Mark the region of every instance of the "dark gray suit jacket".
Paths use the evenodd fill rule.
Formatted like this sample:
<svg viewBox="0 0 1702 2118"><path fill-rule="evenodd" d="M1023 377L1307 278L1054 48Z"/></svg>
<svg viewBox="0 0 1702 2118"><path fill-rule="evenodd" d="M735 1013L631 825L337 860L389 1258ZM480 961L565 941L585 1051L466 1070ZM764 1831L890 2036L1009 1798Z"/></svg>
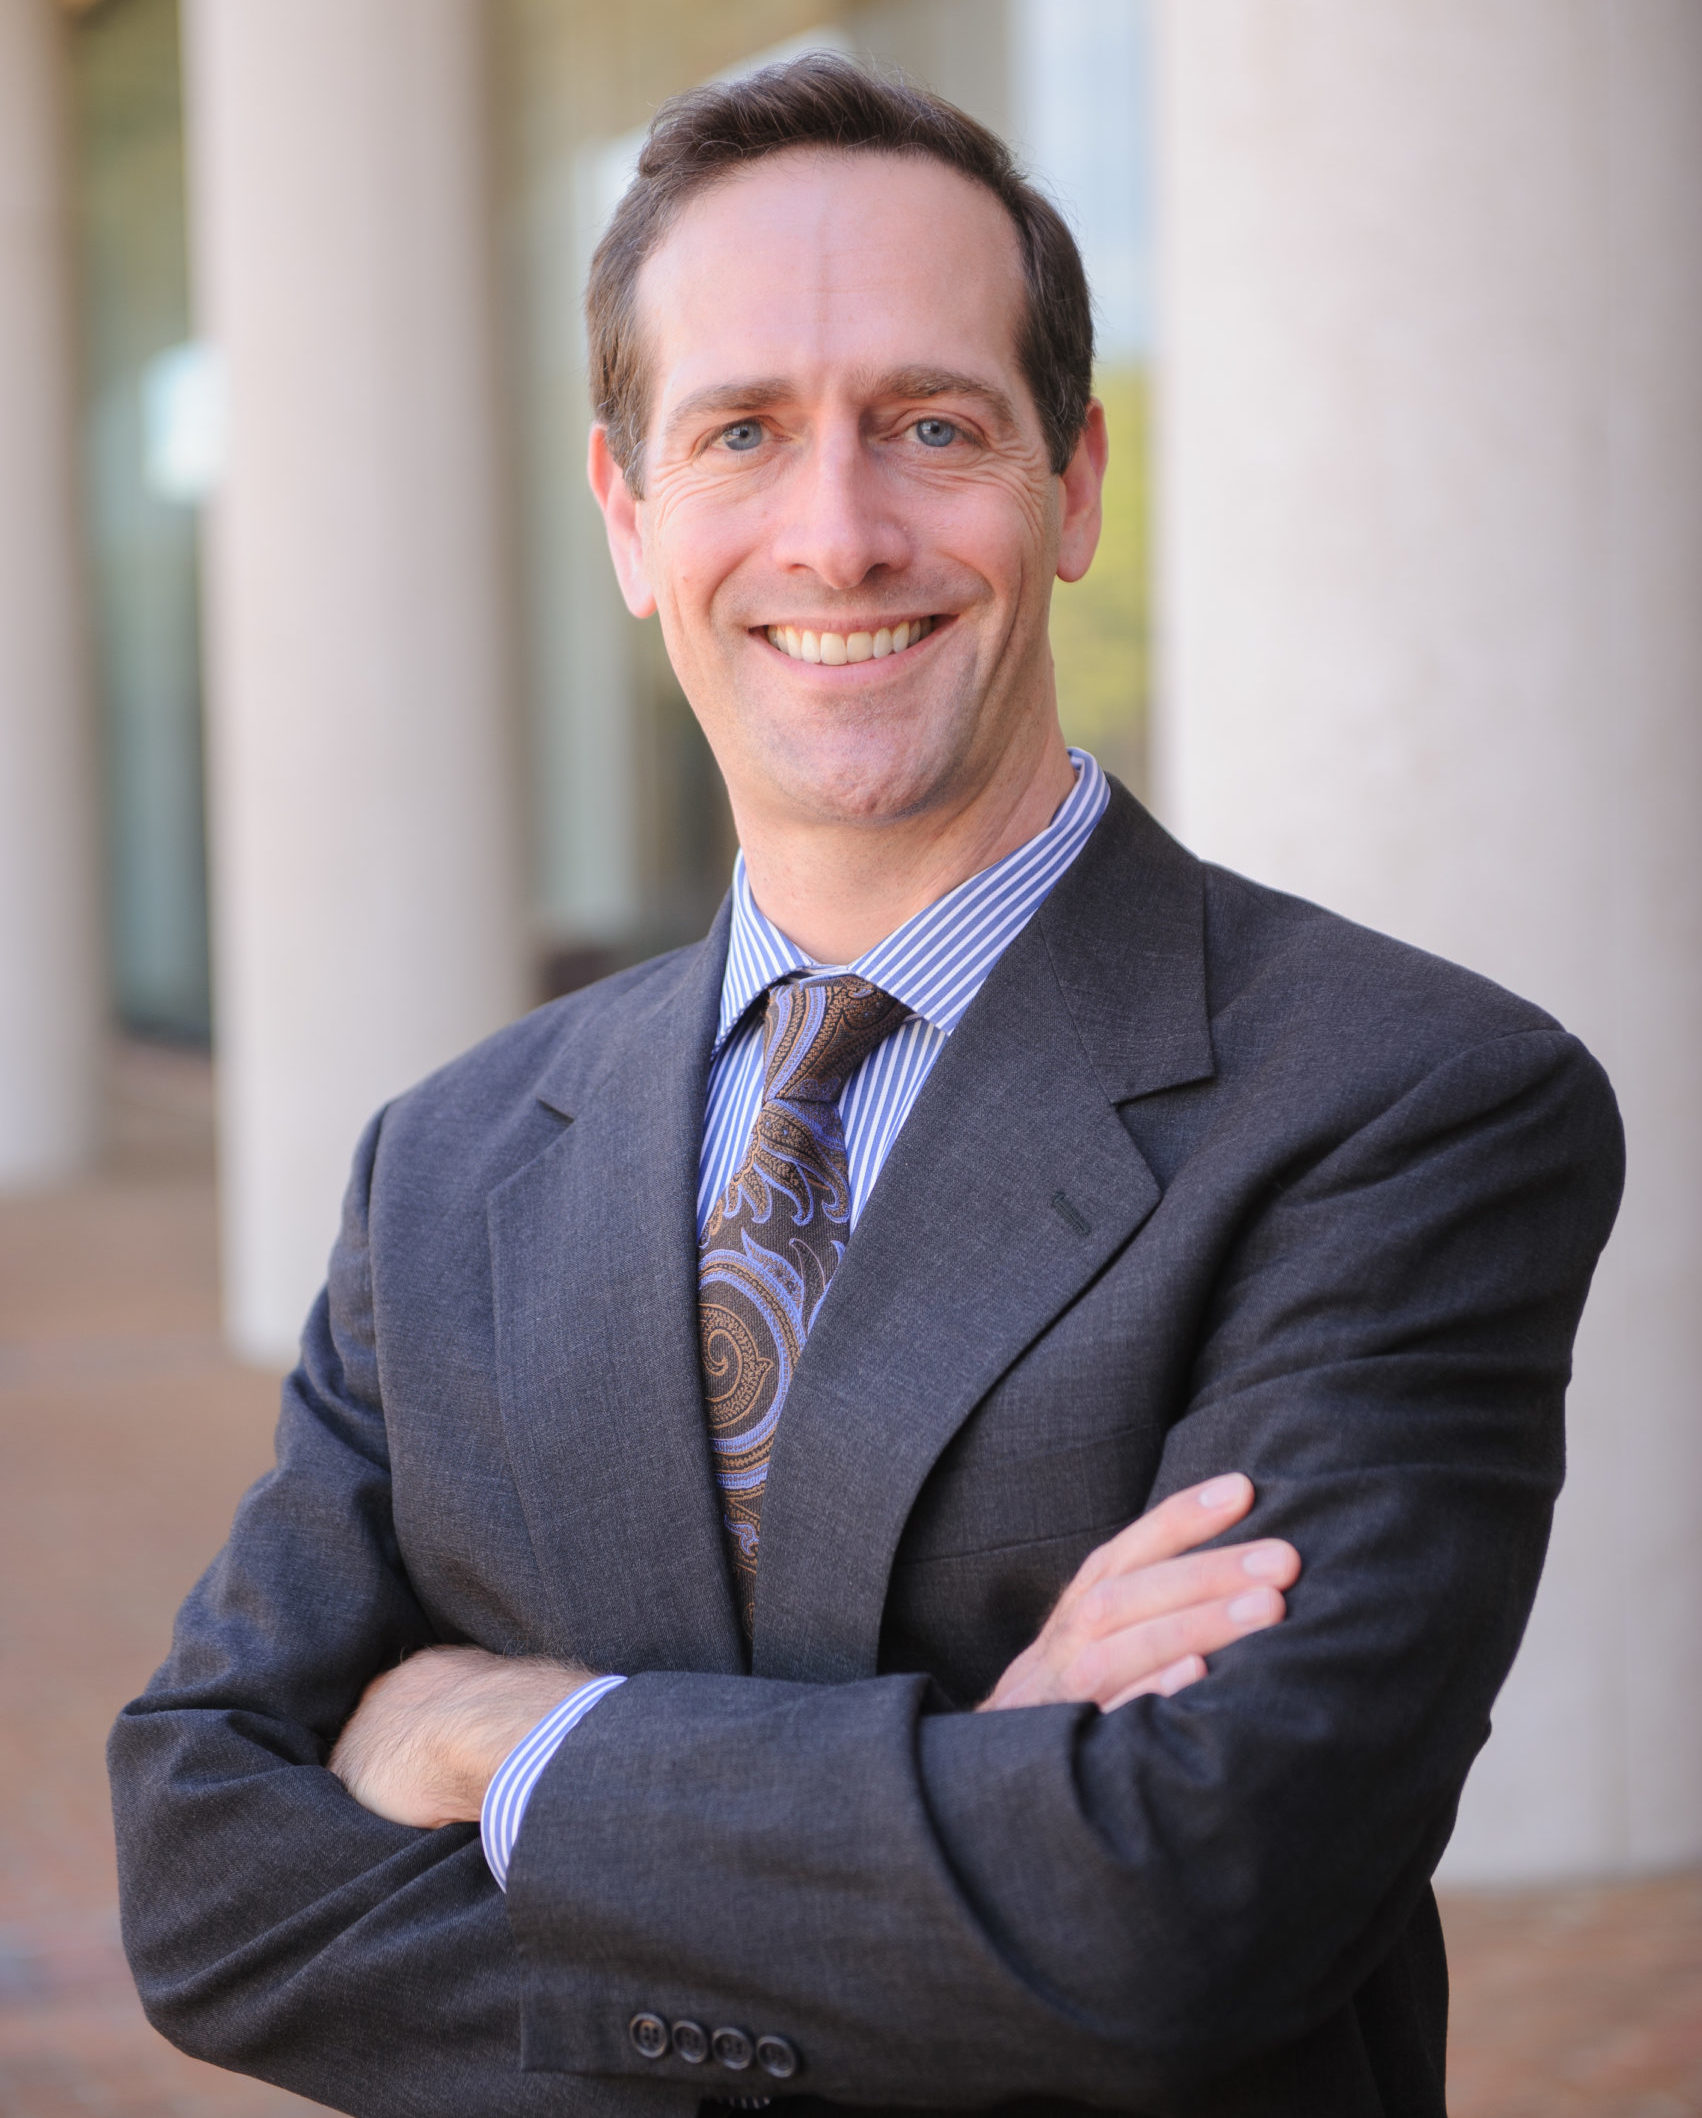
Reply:
<svg viewBox="0 0 1702 2118"><path fill-rule="evenodd" d="M726 929L517 1023L387 1108L362 1141L329 1279L284 1395L276 1468L244 1499L229 1543L183 1608L170 1658L112 1737L126 1939L150 2018L185 2048L360 2114L676 2113L768 2082L634 2049L634 2012L786 2036L803 2057L790 2092L847 2104L1361 2117L1440 2114L1446 1977L1428 1880L1529 1610L1562 1469L1562 1402L1575 1323L1620 1190L1621 1136L1605 1077L1550 1018L1471 975L1191 859L1119 789L1087 849L997 967L939 1061L873 1193L796 1374L766 1494L754 1675L744 1674L699 1402L693 1192ZM1169 1490L1234 1467L1258 1484L1249 1530L1292 1538L1306 1561L1285 1625L1227 1650L1192 1690L1123 1707L968 1714L1089 1550ZM419 1833L366 1814L322 1767L366 1680L413 1647L438 1640L560 1655L633 1675L575 1732L534 1795L504 1904L470 1827Z"/></svg>

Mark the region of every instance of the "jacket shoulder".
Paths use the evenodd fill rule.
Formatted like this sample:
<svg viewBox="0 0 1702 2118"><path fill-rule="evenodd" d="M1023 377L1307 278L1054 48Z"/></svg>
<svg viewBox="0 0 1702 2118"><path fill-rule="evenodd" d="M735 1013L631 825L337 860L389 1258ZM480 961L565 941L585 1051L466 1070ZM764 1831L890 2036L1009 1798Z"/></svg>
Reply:
<svg viewBox="0 0 1702 2118"><path fill-rule="evenodd" d="M377 1159L380 1172L395 1174L405 1165L455 1189L483 1190L560 1133L562 1119L571 1116L576 1089L595 1080L661 997L673 992L706 945L699 942L654 958L547 1003L505 1026L430 1074L389 1103L380 1115Z"/></svg>
<svg viewBox="0 0 1702 2118"><path fill-rule="evenodd" d="M1600 1200L1604 1241L1623 1174L1623 1135L1611 1083L1593 1055L1547 1011L1472 970L1227 871L1204 870L1212 1037L1223 1086L1242 1117L1284 1140L1285 1152L1303 1163L1400 1107L1411 1125L1441 1131L1486 1121L1491 1112L1525 1113L1519 1122L1549 1127L1572 1164L1576 1181Z"/></svg>
<svg viewBox="0 0 1702 2118"><path fill-rule="evenodd" d="M1303 899L1195 857L1124 790L1115 785L1108 816L1040 919L1069 1006L1115 1101L1185 1081L1248 1084L1285 1060L1318 1089L1376 1085L1392 1094L1464 1050L1529 1033L1564 1041L1565 1033L1548 1012L1484 976Z"/></svg>
<svg viewBox="0 0 1702 2118"><path fill-rule="evenodd" d="M1227 1034L1259 1022L1294 1033L1307 1026L1339 1051L1358 1041L1395 1043L1410 1055L1441 1059L1466 1045L1533 1031L1562 1032L1554 1016L1480 973L1302 899L1209 863L1202 863L1208 1006L1215 1029Z"/></svg>

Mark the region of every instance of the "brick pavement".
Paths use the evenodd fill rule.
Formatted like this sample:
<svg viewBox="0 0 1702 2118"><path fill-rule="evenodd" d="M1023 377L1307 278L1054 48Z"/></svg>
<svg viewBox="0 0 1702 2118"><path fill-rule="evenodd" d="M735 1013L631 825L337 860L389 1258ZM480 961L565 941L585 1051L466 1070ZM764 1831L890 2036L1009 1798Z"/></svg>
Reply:
<svg viewBox="0 0 1702 2118"><path fill-rule="evenodd" d="M217 1340L208 1073L191 1057L131 1048L116 1065L113 1151L101 1178L54 1195L0 1202L0 1716L0 2118L280 2118L319 2107L181 2057L146 2026L118 1950L102 1745L114 1709L143 1683L165 1647L171 1611L218 1542L238 1492L268 1461L276 1382L228 1361ZM1456 2118L1702 2118L1702 1873L1625 1886L1450 1898L1445 1906L1456 1990L1449 2104Z"/></svg>
<svg viewBox="0 0 1702 2118"><path fill-rule="evenodd" d="M186 1056L136 1047L116 1066L112 1150L100 1179L57 1194L0 1202L0 1692L0 2115L10 2118L279 2118L319 2107L178 2055L143 2020L119 1950L102 1745L115 1709L145 1682L169 1638L170 1613L217 1545L237 1496L268 1459L277 1383L228 1361L217 1338L208 1069Z"/></svg>
<svg viewBox="0 0 1702 2118"><path fill-rule="evenodd" d="M1453 1974L1449 2081L1452 2118L1692 2118L1702 2111L1702 1873L1694 1871L1631 1883L1508 1893L1450 1893L1442 1903Z"/></svg>

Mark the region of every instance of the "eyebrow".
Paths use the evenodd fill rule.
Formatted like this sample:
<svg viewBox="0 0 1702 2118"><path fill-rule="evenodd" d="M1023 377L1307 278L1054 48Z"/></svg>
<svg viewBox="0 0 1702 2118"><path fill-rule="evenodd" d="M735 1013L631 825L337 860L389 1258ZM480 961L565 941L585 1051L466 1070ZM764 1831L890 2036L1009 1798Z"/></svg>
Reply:
<svg viewBox="0 0 1702 2118"><path fill-rule="evenodd" d="M928 366L912 366L892 371L878 380L873 394L880 397L925 401L940 396L966 397L984 406L996 421L1007 428L1014 428L1017 423L1015 410L1006 392L984 379L954 370Z"/></svg>
<svg viewBox="0 0 1702 2118"><path fill-rule="evenodd" d="M795 400L796 392L792 385L781 378L760 378L707 386L689 395L676 406L668 418L667 429L671 432L708 414L730 414Z"/></svg>
<svg viewBox="0 0 1702 2118"><path fill-rule="evenodd" d="M1006 393L988 381L959 371L924 365L912 365L859 381L865 394L877 400L927 401L943 396L965 397L982 405L996 422L1009 430L1018 425L1014 409ZM706 386L684 398L668 417L666 431L671 433L707 415L745 413L798 401L796 385L781 377L759 377Z"/></svg>

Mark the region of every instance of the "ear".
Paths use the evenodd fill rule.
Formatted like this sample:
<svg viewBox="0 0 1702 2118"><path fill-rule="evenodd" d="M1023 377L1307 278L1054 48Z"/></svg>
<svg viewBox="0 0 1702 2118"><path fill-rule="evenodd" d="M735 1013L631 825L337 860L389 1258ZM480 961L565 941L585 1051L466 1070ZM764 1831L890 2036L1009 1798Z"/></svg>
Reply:
<svg viewBox="0 0 1702 2118"><path fill-rule="evenodd" d="M1103 405L1096 399L1090 401L1083 430L1071 459L1062 476L1063 498L1057 567L1058 577L1068 583L1080 580L1089 569L1101 532L1101 494L1108 457L1108 438Z"/></svg>
<svg viewBox="0 0 1702 2118"><path fill-rule="evenodd" d="M605 428L599 423L590 430L587 469L590 486L603 515L611 557L625 603L634 618L647 618L657 610L657 601L649 579L638 518L638 502L609 447Z"/></svg>

